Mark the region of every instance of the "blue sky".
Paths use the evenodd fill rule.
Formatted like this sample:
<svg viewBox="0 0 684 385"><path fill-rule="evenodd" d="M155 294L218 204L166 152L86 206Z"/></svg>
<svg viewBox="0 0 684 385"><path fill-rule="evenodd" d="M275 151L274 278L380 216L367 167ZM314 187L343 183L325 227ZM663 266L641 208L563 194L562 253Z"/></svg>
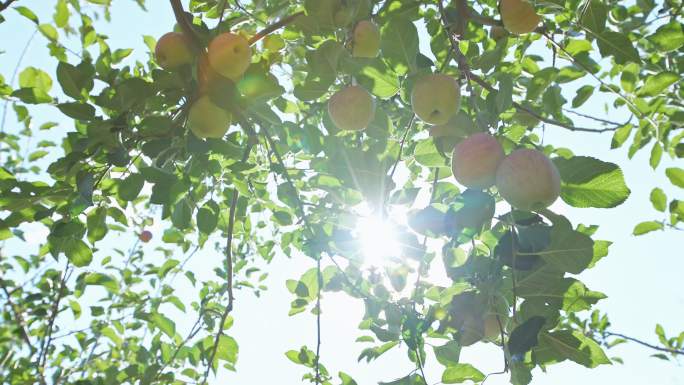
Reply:
<svg viewBox="0 0 684 385"><path fill-rule="evenodd" d="M561 208L572 222L601 225L596 238L614 241L610 255L593 268L579 277L589 288L607 293L608 298L600 302L598 308L610 314L614 331L655 342L654 326L660 322L671 334L684 330L684 293L681 283L684 261L677 246L682 244L681 232L657 232L639 238L631 235L634 225L642 220L659 219L648 200L651 187L660 186L670 198L683 195L665 179L663 169L675 163L666 158L655 172L648 165L648 150L642 151L632 160L627 159L626 150L609 151L611 133L601 135L574 133L555 127L547 127L544 142L570 148L578 155L588 155L619 164L623 169L632 194L625 204L613 210ZM313 261L303 256L284 257L280 254L268 268L271 274L267 281L269 288L259 299L247 292L237 291L235 324L229 332L241 344L237 373L222 372L214 384L232 383L250 385L277 382L285 385L298 383L303 370L285 359L284 351L315 344L314 318L307 314L287 317L292 298L285 288L285 279L298 277L313 265ZM350 374L361 384L371 384L402 376L413 370L402 349L395 349L371 364L357 363L356 358L365 345L353 341L361 335L357 328L363 314L361 303L344 295L326 293L324 299L322 361L334 373L341 370ZM657 384L668 385L681 384L684 368L649 357L651 351L633 344L625 344L609 351L609 355L623 357L626 365L605 366L592 370L570 363L559 364L548 368L548 373L535 372L533 384L548 385L616 383L626 385ZM116 1L112 9L112 22L97 22L98 32L108 35L111 48L135 48L129 60L144 59L148 53L141 35L159 36L173 28L174 19L168 1L148 1L148 12L141 11L133 1ZM8 82L22 48L36 27L14 11L7 10L5 23L0 24L0 36L6 37L0 47L5 52L0 57L0 71ZM502 362L500 351L490 344L464 349L462 356L464 362L471 362L486 372L501 370ZM47 132L36 132L56 140L74 127L55 108L39 107L34 110L34 127L46 121L57 121L61 125ZM55 63L47 56L46 40L38 33L29 49L22 66L33 65L54 75ZM187 267L209 278L212 274L206 263L222 258L208 246L192 260ZM604 116L603 105L609 101L596 98L582 108L582 112L598 116ZM438 382L443 368L431 359L425 372L430 383ZM42 21L50 19L53 7L30 2ZM117 239L111 238L99 246L104 250L109 245L133 240L135 234L128 234ZM178 331L187 330L193 320L176 317ZM5 128L11 132L19 128L11 110ZM508 383L504 375L487 380L490 385ZM40 240L42 233L28 234L34 248ZM422 35L421 41L422 52L428 54L428 36ZM627 117L615 112L610 119L621 120ZM153 243L145 246L145 252L155 253ZM577 119L576 123L591 126L595 123ZM59 87L54 76L53 90L58 92Z"/></svg>

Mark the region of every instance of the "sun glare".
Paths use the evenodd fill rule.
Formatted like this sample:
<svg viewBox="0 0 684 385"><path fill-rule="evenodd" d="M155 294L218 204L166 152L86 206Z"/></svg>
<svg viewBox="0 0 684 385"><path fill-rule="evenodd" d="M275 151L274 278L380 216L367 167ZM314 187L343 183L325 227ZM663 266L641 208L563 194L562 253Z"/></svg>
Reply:
<svg viewBox="0 0 684 385"><path fill-rule="evenodd" d="M394 226L391 221L377 216L367 216L358 218L356 231L361 243L362 253L366 264L372 266L378 267L387 264L387 259L398 256L401 250Z"/></svg>

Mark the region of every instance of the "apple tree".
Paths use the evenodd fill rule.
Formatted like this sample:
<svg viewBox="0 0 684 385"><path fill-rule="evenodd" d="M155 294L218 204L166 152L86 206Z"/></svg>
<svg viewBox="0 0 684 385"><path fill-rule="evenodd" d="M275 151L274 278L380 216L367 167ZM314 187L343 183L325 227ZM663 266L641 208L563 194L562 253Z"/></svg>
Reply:
<svg viewBox="0 0 684 385"><path fill-rule="evenodd" d="M305 383L354 385L353 373L337 373L320 353L320 317L327 292L342 292L364 304L364 319L352 320L365 344L358 360L373 361L388 351L401 348L416 370L387 379L387 384L433 384L422 372L426 362L435 360L444 366L441 383L482 382L486 377L475 362L460 361L460 350L476 343L491 343L501 348L501 367L514 385L532 382L532 370L568 360L589 368L613 362L605 350L624 342L643 344L666 360L684 354L684 335L657 327L657 345L613 332L608 317L593 308L606 295L585 285L578 275L608 257L611 240L596 239L590 217L565 217L556 207L613 209L631 195L619 166L543 140L545 130L566 130L587 135L611 133L613 150L630 156L649 150L651 167L671 180L673 192L684 187L684 168L660 166L661 160L684 157L682 1L516 0L254 0L169 0L166 24L176 26L163 36L143 36L149 52L133 61L130 48L113 46L99 29L105 23L125 26L127 21L110 17L111 0L54 0L51 20L37 17L38 1L0 0L0 24L16 17L32 24L54 63L18 63L16 73L0 73L0 96L4 105L0 141L0 289L0 378L7 384L202 384L212 380L220 368L236 369L240 342L230 335L236 294L255 302L269 272L269 261L287 256L316 265L285 284L292 297L290 316L309 311L318 318L316 346L294 346L282 357L302 366ZM370 214L392 223L399 248L378 268L365 265L357 223ZM653 185L653 221L635 224L634 234L684 230L684 202ZM223 256L202 276L185 265L201 249L213 249ZM189 332L179 330L168 308L194 321ZM605 103L605 116L586 115L582 108L592 103ZM46 233L35 252L26 246L29 232ZM59 125L42 117L48 108L63 114ZM154 256L141 250L147 242L160 243ZM449 285L433 280L435 270L448 277ZM396 220L396 212L407 213L404 222ZM72 328L79 318L89 326Z"/></svg>

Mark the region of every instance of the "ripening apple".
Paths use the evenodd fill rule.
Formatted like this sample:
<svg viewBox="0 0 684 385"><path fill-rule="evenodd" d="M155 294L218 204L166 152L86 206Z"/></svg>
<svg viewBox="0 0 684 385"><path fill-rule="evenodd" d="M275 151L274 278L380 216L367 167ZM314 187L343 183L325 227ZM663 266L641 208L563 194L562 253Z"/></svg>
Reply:
<svg viewBox="0 0 684 385"><path fill-rule="evenodd" d="M357 85L353 85L345 88L335 93L330 99L328 103L328 109L329 115L334 124L341 130L349 130L356 131L365 129L374 118L375 106L371 95L363 88Z"/></svg>
<svg viewBox="0 0 684 385"><path fill-rule="evenodd" d="M231 123L231 114L227 111L213 103L208 95L200 97L190 108L187 124L191 131L199 138L222 138L227 131Z"/></svg>
<svg viewBox="0 0 684 385"><path fill-rule="evenodd" d="M452 159L452 171L455 178L460 184L473 189L487 189L495 184L497 168L505 156L503 149L497 139L487 133L475 133L457 144L453 150Z"/></svg>
<svg viewBox="0 0 684 385"><path fill-rule="evenodd" d="M143 230L139 235L139 240L144 243L147 243L152 239L153 235L149 230Z"/></svg>
<svg viewBox="0 0 684 385"><path fill-rule="evenodd" d="M526 0L501 0L499 8L502 19L505 29L512 33L520 35L532 32L536 29L542 19L536 12L534 6Z"/></svg>
<svg viewBox="0 0 684 385"><path fill-rule="evenodd" d="M155 57L158 64L163 68L169 70L173 70L192 62L193 58L193 54L190 43L183 33L173 32L169 32L162 36L157 42L155 49Z"/></svg>
<svg viewBox="0 0 684 385"><path fill-rule="evenodd" d="M380 31L376 24L368 20L364 20L357 23L353 31L352 46L352 56L360 58L374 58L378 55L380 48Z"/></svg>
<svg viewBox="0 0 684 385"><path fill-rule="evenodd" d="M226 32L217 36L209 43L208 50L208 56L210 65L215 71L223 76L233 80L237 80L242 76L249 66L251 62L251 49L247 40L243 35Z"/></svg>
<svg viewBox="0 0 684 385"><path fill-rule="evenodd" d="M453 78L449 76L441 74L431 74L419 78L414 85L411 95L411 101L413 110L417 116L427 123L438 125L445 124L457 113L460 107L460 88L458 82Z"/></svg>
<svg viewBox="0 0 684 385"><path fill-rule="evenodd" d="M561 182L559 172L551 160L544 153L531 149L517 149L510 154L501 162L496 175L496 185L501 196L509 203L516 208L529 211L543 209L552 204L560 196Z"/></svg>

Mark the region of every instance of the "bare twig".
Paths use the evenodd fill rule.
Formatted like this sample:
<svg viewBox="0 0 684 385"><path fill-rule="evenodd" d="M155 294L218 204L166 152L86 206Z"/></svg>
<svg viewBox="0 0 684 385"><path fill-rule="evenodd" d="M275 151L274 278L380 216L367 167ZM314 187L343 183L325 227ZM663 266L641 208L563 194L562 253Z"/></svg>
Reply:
<svg viewBox="0 0 684 385"><path fill-rule="evenodd" d="M409 133L415 121L416 117L414 113L406 125L405 130L400 143L400 146L397 158L391 170L389 177L392 179L396 171L398 165L402 158L403 149Z"/></svg>
<svg viewBox="0 0 684 385"><path fill-rule="evenodd" d="M259 32L249 39L249 44L252 45L254 44L271 33L291 23L299 17L305 14L303 12L297 12L278 21L268 26Z"/></svg>
<svg viewBox="0 0 684 385"><path fill-rule="evenodd" d="M679 349L675 349L664 347L662 347L648 343L633 337L630 337L620 333L604 332L604 336L609 336L622 338L626 340L631 341L646 347L659 351L664 352L675 355L684 355L684 350Z"/></svg>
<svg viewBox="0 0 684 385"><path fill-rule="evenodd" d="M235 216L239 195L238 191L234 189L229 212L229 220L227 229L226 246L226 274L228 298L228 302L221 316L218 333L217 331L210 355L202 384L206 383L213 364L220 340L220 338L223 333L225 321L233 308L234 297L233 292L233 268L232 247L233 235L235 220ZM249 157L253 146L250 140L241 159L244 163Z"/></svg>

